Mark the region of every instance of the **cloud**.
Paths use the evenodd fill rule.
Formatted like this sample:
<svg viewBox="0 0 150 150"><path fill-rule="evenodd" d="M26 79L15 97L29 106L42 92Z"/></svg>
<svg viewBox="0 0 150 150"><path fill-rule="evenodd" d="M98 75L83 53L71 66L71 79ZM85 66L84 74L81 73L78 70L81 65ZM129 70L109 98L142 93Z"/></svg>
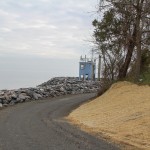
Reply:
<svg viewBox="0 0 150 150"><path fill-rule="evenodd" d="M83 1L78 0L74 1L74 0L27 0L18 1L10 0L0 1L0 18L1 22L0 27L0 32L1 36L0 43L0 53L6 53L6 51L12 53L18 53L27 55L31 54L34 55L39 55L43 57L56 57L60 56L67 59L72 57L76 58L80 56L83 49L89 49L90 45L84 41L87 39L90 39L91 32L90 31L92 27L91 24L92 17L87 13L93 9L97 2L97 0L81 0Z"/></svg>
<svg viewBox="0 0 150 150"><path fill-rule="evenodd" d="M2 27L1 29L0 27L0 31L3 32L11 32L12 30L11 29L6 27Z"/></svg>
<svg viewBox="0 0 150 150"><path fill-rule="evenodd" d="M19 17L19 14L13 13L8 12L3 10L4 9L0 9L0 17L5 18L3 17L10 18L15 18Z"/></svg>
<svg viewBox="0 0 150 150"><path fill-rule="evenodd" d="M34 20L34 21L26 23L18 23L16 27L15 25L15 29L34 29L43 28L48 30L49 29L56 29L58 28L54 25L49 24L41 20Z"/></svg>

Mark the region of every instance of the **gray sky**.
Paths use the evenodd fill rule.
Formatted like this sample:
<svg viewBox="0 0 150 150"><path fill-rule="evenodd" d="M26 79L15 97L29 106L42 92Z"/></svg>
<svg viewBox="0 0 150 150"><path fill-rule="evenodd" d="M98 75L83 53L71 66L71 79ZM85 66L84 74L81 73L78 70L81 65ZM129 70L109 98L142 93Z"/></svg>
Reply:
<svg viewBox="0 0 150 150"><path fill-rule="evenodd" d="M0 88L17 88L21 87L34 86L54 76L78 76L78 64L79 58L81 54L88 54L89 50L91 49L92 45L85 40L90 40L93 30L91 23L94 18L94 16L92 12L96 10L97 0L1 0L0 3Z"/></svg>

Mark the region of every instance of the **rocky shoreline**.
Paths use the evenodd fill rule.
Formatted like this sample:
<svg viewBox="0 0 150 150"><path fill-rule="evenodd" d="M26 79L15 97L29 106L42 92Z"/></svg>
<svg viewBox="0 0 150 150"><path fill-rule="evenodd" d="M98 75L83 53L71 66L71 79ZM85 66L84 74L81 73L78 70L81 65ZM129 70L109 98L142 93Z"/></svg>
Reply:
<svg viewBox="0 0 150 150"><path fill-rule="evenodd" d="M17 104L18 103L35 100L47 98L51 98L60 96L64 95L75 94L89 93L98 92L100 88L100 82L96 81L81 81L77 78L73 77L55 77L57 78L53 78L46 82L45 82L38 86L33 88L22 88L15 90L0 90L0 107L4 107Z"/></svg>

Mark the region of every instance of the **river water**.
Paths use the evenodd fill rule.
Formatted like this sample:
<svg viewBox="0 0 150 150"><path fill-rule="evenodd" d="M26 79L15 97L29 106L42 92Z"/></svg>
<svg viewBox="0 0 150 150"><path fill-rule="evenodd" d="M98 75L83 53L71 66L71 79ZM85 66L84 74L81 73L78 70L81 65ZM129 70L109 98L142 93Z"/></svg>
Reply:
<svg viewBox="0 0 150 150"><path fill-rule="evenodd" d="M17 57L8 57L10 58L4 57L0 57L0 90L5 89L15 89L25 87L34 87L48 80L53 77L64 76L78 76L78 60L72 59L53 59L43 58L23 57L23 56L19 58Z"/></svg>

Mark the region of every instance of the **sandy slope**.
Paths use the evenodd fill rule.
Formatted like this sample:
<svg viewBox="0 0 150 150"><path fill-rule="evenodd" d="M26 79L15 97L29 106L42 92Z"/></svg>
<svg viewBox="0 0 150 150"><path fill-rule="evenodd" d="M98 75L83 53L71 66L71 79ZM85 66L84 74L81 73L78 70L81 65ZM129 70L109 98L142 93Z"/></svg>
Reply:
<svg viewBox="0 0 150 150"><path fill-rule="evenodd" d="M84 130L90 132L99 133L105 137L117 142L135 146L135 147L131 149L145 149L150 150L150 86L138 86L134 84L127 82L120 82L115 84L103 95L90 102L85 104L81 106L77 109L72 112L68 117L69 120L78 125Z"/></svg>

